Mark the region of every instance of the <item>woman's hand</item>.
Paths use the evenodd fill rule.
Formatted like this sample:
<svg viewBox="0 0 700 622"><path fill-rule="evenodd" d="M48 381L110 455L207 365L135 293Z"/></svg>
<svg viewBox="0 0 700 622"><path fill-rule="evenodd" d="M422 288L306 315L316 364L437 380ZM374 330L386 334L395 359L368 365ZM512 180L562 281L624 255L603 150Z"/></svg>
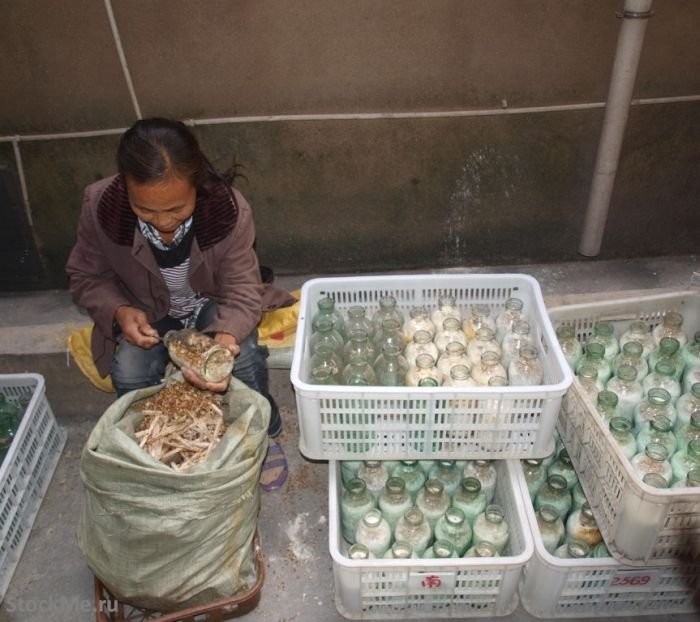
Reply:
<svg viewBox="0 0 700 622"><path fill-rule="evenodd" d="M186 380L199 389L206 390L218 393L222 393L227 390L230 382L230 375L218 383L208 382L191 368L186 367L182 367L181 370ZM214 341L219 344L228 347L235 357L240 352L240 348L236 339L233 335L226 333L217 333L214 337Z"/></svg>
<svg viewBox="0 0 700 622"><path fill-rule="evenodd" d="M156 330L150 324L144 311L135 307L124 305L117 308L115 315L115 320L120 327L126 341L131 344L146 349L150 349L161 340Z"/></svg>

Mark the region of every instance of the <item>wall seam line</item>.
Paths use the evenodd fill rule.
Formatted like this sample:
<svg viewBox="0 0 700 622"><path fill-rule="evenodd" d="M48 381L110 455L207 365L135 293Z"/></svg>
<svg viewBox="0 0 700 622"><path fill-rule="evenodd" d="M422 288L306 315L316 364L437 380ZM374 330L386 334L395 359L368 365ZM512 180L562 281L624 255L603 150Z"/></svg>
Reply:
<svg viewBox="0 0 700 622"><path fill-rule="evenodd" d="M346 120L373 120L450 118L547 113L605 108L605 102L590 102L590 103L527 107L477 109L442 111L416 112L340 113L316 114L265 115L195 119L182 119L189 126L275 122L295 122ZM111 129L59 133L0 136L0 142L55 140L77 138L88 138L122 134L128 128L109 128ZM630 105L637 106L692 102L700 101L700 95L689 95L660 98L634 99Z"/></svg>

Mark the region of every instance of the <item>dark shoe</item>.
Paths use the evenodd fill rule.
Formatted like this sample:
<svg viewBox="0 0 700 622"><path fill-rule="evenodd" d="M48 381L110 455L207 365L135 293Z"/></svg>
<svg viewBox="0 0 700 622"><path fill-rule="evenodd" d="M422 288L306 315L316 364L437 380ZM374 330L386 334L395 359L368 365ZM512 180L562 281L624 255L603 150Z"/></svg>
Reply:
<svg viewBox="0 0 700 622"><path fill-rule="evenodd" d="M271 442L268 447L268 451L263 464L260 479L260 484L262 489L267 492L282 487L286 480L288 475L288 464L282 446L276 442Z"/></svg>

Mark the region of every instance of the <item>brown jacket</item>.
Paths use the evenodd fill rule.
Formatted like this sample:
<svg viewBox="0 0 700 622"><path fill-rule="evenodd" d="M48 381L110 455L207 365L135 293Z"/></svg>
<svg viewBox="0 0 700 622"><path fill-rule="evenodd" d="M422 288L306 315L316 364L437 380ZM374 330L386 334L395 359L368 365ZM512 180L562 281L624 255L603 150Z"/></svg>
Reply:
<svg viewBox="0 0 700 622"><path fill-rule="evenodd" d="M86 188L77 233L77 241L70 254L66 267L71 295L78 306L85 308L95 323L92 340L92 353L98 370L103 377L109 373L116 344L114 333L114 313L120 305L130 305L144 310L150 322L166 317L169 309L169 292L148 243L136 225L136 218L129 205L125 187L118 175L94 183ZM253 248L255 229L251 208L242 195L234 188L237 210L226 193L220 192L214 196L198 197L193 217L194 238L190 255L190 284L196 292L219 303L217 317L205 331L230 333L240 341L253 331L261 317L263 288L256 254Z"/></svg>

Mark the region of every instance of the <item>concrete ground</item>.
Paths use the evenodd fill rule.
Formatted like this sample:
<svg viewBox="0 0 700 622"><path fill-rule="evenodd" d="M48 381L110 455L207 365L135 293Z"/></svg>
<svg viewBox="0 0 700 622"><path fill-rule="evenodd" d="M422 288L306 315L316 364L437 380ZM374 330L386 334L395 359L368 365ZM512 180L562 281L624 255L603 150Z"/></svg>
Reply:
<svg viewBox="0 0 700 622"><path fill-rule="evenodd" d="M0 373L36 372L45 376L48 400L58 420L68 433L66 446L0 610L0 622L86 622L93 619L93 577L84 562L75 540L76 521L83 495L79 472L79 453L95 423L114 397L99 391L88 382L66 354L66 338L72 329L88 321L71 303L65 291L54 291L0 296ZM284 411L285 430L281 438L290 466L290 475L283 489L263 494L260 527L267 574L259 605L243 619L282 622L343 621L334 604L334 583L328 541L328 464L307 460L299 453L295 398L287 369L272 369L272 390ZM697 255L631 260L609 261L588 260L574 263L467 268L463 272L523 272L539 280L548 305L617 297L628 292L688 288L694 273L700 270ZM661 622L688 622L700 620L700 614L653 616ZM535 619L520 607L511 615L497 619L507 622L528 622ZM277 283L291 290L300 286L309 276L279 278ZM646 620L650 617L622 617L620 621Z"/></svg>

